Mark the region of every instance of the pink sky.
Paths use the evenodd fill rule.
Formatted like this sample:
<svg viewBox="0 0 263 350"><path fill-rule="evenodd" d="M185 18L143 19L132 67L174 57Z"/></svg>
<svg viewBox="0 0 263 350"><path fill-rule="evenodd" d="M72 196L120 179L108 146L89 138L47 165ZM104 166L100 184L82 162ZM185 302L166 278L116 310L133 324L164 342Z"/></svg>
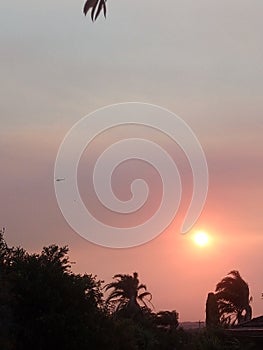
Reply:
<svg viewBox="0 0 263 350"><path fill-rule="evenodd" d="M93 273L108 282L115 273L131 273L138 270L141 281L152 291L155 309L177 309L181 321L203 319L207 293L214 290L217 282L233 269L237 269L249 284L253 298L252 308L255 316L263 313L261 294L263 290L262 265L263 237L263 161L263 140L262 97L263 91L262 0L245 1L174 0L161 7L159 2L134 0L109 3L109 16L107 20L99 19L95 25L81 15L82 1L47 1L40 3L6 2L1 10L3 30L0 34L1 60L0 71L1 121L0 140L1 174L0 191L1 195L0 226L7 226L6 239L10 245L20 245L32 252L40 251L43 246L55 243L69 246L74 272ZM171 110L188 123L195 133L203 147L207 158L210 178L209 194L203 212L193 229L205 229L211 236L211 244L203 250L194 245L190 234L180 236L179 231L191 192L189 169L183 166L185 183L182 206L175 220L164 233L154 240L142 246L130 249L107 249L90 243L79 236L68 226L57 205L53 183L54 164L58 148L67 131L82 117L103 106L124 101L135 101L152 103ZM87 190L84 181L86 174L85 157L82 164L81 187L84 197ZM92 157L100 147L94 145ZM166 148L174 149L169 143L165 143Z"/></svg>
<svg viewBox="0 0 263 350"><path fill-rule="evenodd" d="M191 232L185 235L178 233L187 203L185 201L175 220L166 231L153 241L139 247L127 249L110 249L94 245L83 239L68 226L58 208L53 187L53 170L56 153L64 131L57 127L53 129L48 128L29 130L6 134L1 140L1 151L5 164L2 170L1 192L3 200L1 207L1 222L7 226L6 240L13 245L21 245L30 251L39 251L43 245L54 243L69 245L71 259L77 263L72 267L76 272L96 274L107 283L115 273L131 273L138 270L141 279L153 294L153 302L157 310L164 309L176 309L180 314L181 321L204 319L204 310L207 293L215 289L216 283L232 269L238 269L245 280L249 283L254 300L252 305L255 314L261 314L262 306L261 293L262 289L261 272L261 255L263 240L261 233L262 219L260 212L262 205L262 165L253 144L238 153L234 146L232 152L216 150L206 150L210 176L210 188L204 211L192 231L203 229L211 235L211 241L209 247L199 248L193 243ZM185 195L189 197L188 190Z"/></svg>

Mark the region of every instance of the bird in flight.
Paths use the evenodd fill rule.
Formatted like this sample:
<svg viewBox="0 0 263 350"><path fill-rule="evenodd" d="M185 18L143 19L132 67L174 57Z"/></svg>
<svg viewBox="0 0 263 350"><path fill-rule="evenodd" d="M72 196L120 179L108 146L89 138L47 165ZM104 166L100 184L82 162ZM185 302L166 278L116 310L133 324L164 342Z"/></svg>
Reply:
<svg viewBox="0 0 263 350"><path fill-rule="evenodd" d="M84 5L83 11L85 15L86 16L90 9L91 11L91 17L92 21L95 21L101 12L102 10L105 18L106 18L106 1L108 0L87 0Z"/></svg>

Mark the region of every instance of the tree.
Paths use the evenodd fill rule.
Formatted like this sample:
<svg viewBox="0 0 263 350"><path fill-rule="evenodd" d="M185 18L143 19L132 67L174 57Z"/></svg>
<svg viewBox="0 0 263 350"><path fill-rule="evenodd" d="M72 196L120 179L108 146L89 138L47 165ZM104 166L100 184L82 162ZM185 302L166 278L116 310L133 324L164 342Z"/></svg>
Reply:
<svg viewBox="0 0 263 350"><path fill-rule="evenodd" d="M21 248L8 247L3 238L3 231L0 232L0 348L8 350L14 349L18 350L29 349L40 350L48 348L79 349L86 349L90 347L96 349L104 349L106 345L103 338L106 332L102 332L106 317L103 306L101 281L96 280L96 276L86 274L82 275L71 273L67 247L60 247L53 245L44 248L40 254L30 254Z"/></svg>
<svg viewBox="0 0 263 350"><path fill-rule="evenodd" d="M87 0L84 5L83 11L86 16L90 9L91 11L91 17L92 21L95 21L99 15L102 10L105 18L106 18L106 0Z"/></svg>
<svg viewBox="0 0 263 350"><path fill-rule="evenodd" d="M174 310L170 311L161 311L156 314L156 323L159 328L161 328L165 329L169 331L175 330L178 326L179 324L178 320L179 314Z"/></svg>
<svg viewBox="0 0 263 350"><path fill-rule="evenodd" d="M152 297L151 293L148 292L145 285L139 283L138 274L134 271L133 275L123 274L118 274L113 277L115 281L106 285L105 287L106 291L112 290L109 295L106 301L107 303L111 303L118 306L115 307L115 311L126 316L130 317L134 317L137 315L142 313L142 306L148 307L145 300L148 296L148 302L150 302Z"/></svg>
<svg viewBox="0 0 263 350"><path fill-rule="evenodd" d="M7 245L4 239L5 227L0 230L0 348L3 349L10 350L15 348L14 342L12 338L14 325L14 315L11 306L14 300L11 293L11 284L7 278L7 266L9 261L12 254L12 250Z"/></svg>
<svg viewBox="0 0 263 350"><path fill-rule="evenodd" d="M252 299L249 295L249 287L247 283L243 280L238 271L233 270L224 278L217 284L216 289L216 297L219 309L220 317L222 323L232 325L241 323L241 322L250 320L252 316L252 310L250 304Z"/></svg>
<svg viewBox="0 0 263 350"><path fill-rule="evenodd" d="M216 328L219 324L219 317L220 319L219 312L216 297L214 293L209 293L207 298L206 305L206 324L207 328Z"/></svg>
<svg viewBox="0 0 263 350"><path fill-rule="evenodd" d="M79 350L90 349L102 350L106 349L123 350L154 350L158 349L169 350L176 348L182 343L182 338L177 330L178 322L178 315L176 311L164 311L156 314L146 305L151 299L151 295L147 290L145 285L139 283L138 274L119 274L114 276L114 282L107 284L106 289L110 292L107 305L103 297L102 281L97 280L96 276L89 274L80 275L72 272L67 247L60 247L54 244L43 248L41 253L29 253L21 247L9 247L3 237L4 230L0 230L0 349L9 350L77 349ZM111 313L108 304L113 305L117 312Z"/></svg>

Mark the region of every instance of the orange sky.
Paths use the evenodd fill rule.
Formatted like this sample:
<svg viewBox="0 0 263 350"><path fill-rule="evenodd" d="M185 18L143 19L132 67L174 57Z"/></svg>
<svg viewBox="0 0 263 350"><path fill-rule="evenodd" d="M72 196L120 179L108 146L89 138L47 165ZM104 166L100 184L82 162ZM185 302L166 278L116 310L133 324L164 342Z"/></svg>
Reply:
<svg viewBox="0 0 263 350"><path fill-rule="evenodd" d="M1 191L2 197L1 219L7 227L6 239L10 244L21 245L31 251L39 251L43 245L54 243L69 245L71 260L77 262L73 267L74 271L93 273L108 282L115 273L130 273L137 270L142 280L153 294L153 302L157 310L162 309L176 309L180 314L181 320L204 320L204 310L207 293L215 289L216 283L232 269L238 269L250 286L254 301L252 305L255 314L260 314L262 309L261 291L262 283L260 276L263 238L261 234L262 220L260 213L262 201L261 177L262 171L256 158L247 156L248 148L242 157L234 152L225 155L218 152L206 152L210 176L210 186L207 200L202 214L192 231L203 229L211 235L211 241L207 247L200 248L193 243L191 232L185 235L180 235L179 230L189 198L190 191L183 192L188 198L183 200L181 208L174 221L166 231L153 241L139 247L127 249L112 249L100 247L90 243L79 236L68 226L58 208L53 187L53 167L58 145L64 132L57 127L53 129L45 128L6 134L6 137L1 139L1 151L5 164L2 173ZM82 170L85 174L85 162Z"/></svg>

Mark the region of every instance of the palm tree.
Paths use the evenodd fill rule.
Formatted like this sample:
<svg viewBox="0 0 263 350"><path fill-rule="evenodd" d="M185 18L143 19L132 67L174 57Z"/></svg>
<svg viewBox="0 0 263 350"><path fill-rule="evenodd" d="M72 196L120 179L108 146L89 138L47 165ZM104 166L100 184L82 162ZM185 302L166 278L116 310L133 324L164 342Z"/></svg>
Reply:
<svg viewBox="0 0 263 350"><path fill-rule="evenodd" d="M102 10L105 18L106 18L106 1L108 0L87 0L84 5L83 11L85 15L91 10L91 17L92 21L95 21L99 15Z"/></svg>
<svg viewBox="0 0 263 350"><path fill-rule="evenodd" d="M233 270L224 278L217 284L216 289L216 297L218 304L220 316L222 323L229 324L238 324L244 321L250 320L252 315L252 310L250 304L252 299L249 295L249 287L247 283L243 280L238 271Z"/></svg>
<svg viewBox="0 0 263 350"><path fill-rule="evenodd" d="M147 291L147 287L143 284L139 284L138 273L134 272L133 275L123 274L118 274L113 277L115 281L110 283L105 286L106 291L112 290L107 298L106 303L112 303L115 307L115 311L118 312L122 311L126 315L132 317L142 312L142 306L148 308L147 304L145 299L149 304L153 296ZM148 301L146 298L148 297Z"/></svg>

